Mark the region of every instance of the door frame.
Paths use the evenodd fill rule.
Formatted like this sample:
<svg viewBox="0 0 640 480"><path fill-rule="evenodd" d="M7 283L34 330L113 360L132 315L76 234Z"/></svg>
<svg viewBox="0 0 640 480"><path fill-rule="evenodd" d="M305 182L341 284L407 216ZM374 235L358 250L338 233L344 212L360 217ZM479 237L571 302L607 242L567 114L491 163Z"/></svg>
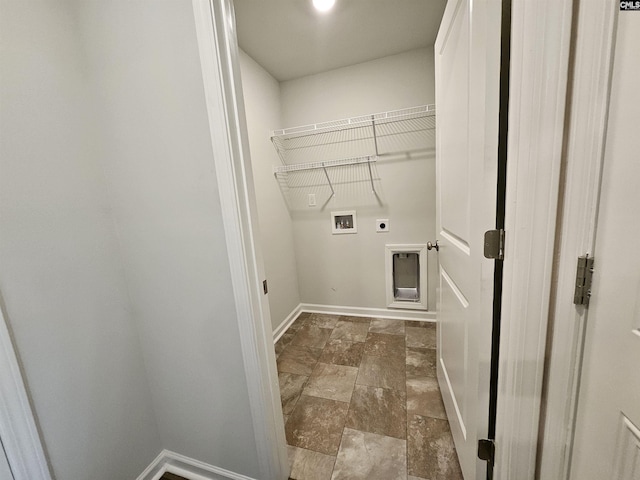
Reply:
<svg viewBox="0 0 640 480"><path fill-rule="evenodd" d="M260 474L258 478L281 480L288 478L289 468L278 379L268 303L263 293L264 268L259 239L256 196L254 189L240 73L233 0L192 0L212 149L220 200L243 358Z"/></svg>
<svg viewBox="0 0 640 480"><path fill-rule="evenodd" d="M4 311L4 305L0 297L0 437L1 443L0 448L4 449L14 480L51 480L51 475L21 370L20 364L16 354Z"/></svg>
<svg viewBox="0 0 640 480"><path fill-rule="evenodd" d="M587 254L593 257L604 155L616 31L617 7L616 2L595 2L581 1L574 20L574 43L572 47L572 69L563 170L564 190L559 212L559 234L556 241L556 260L554 272L555 295L552 300L545 371L544 396L540 435L541 447L538 456L538 477L566 480L569 476L584 344L584 331L589 309L572 303L575 282L576 256Z"/></svg>
<svg viewBox="0 0 640 480"><path fill-rule="evenodd" d="M569 66L573 4L572 0L546 0L542 1L514 0L512 6L510 102L505 226L506 238L504 266L496 436L495 479L533 479L535 475L547 326L551 293L553 288L551 275L555 250L556 226L565 125L565 113Z"/></svg>
<svg viewBox="0 0 640 480"><path fill-rule="evenodd" d="M544 360L551 291L564 134L573 2L569 0L548 0L533 2L514 0L512 12L511 74L506 220L506 238L498 405L495 479L534 478L540 413ZM275 473L264 478L286 478L286 452L279 406L279 386L271 368L273 353L268 351L268 314L259 296L262 287L260 250L257 236L255 197L253 190L240 83L232 0L193 0L216 168L225 217L224 221L246 370L261 471Z"/></svg>

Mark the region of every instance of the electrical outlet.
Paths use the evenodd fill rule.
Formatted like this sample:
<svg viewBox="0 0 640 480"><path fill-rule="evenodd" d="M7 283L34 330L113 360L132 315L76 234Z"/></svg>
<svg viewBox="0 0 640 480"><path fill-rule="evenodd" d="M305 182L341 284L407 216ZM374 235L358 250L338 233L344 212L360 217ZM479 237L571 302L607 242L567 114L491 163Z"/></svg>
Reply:
<svg viewBox="0 0 640 480"><path fill-rule="evenodd" d="M377 219L376 222L376 231L379 232L389 232L389 220L387 219Z"/></svg>
<svg viewBox="0 0 640 480"><path fill-rule="evenodd" d="M316 206L316 195L314 194L308 194L308 205L309 207Z"/></svg>

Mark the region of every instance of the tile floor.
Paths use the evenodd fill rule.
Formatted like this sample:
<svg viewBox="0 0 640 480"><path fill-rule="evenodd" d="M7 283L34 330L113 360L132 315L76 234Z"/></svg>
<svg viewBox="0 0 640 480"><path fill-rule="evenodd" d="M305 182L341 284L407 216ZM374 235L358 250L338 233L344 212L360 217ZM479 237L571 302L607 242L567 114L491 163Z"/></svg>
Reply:
<svg viewBox="0 0 640 480"><path fill-rule="evenodd" d="M276 353L292 480L421 480L463 480L436 378L435 325L431 323L302 313L276 344Z"/></svg>

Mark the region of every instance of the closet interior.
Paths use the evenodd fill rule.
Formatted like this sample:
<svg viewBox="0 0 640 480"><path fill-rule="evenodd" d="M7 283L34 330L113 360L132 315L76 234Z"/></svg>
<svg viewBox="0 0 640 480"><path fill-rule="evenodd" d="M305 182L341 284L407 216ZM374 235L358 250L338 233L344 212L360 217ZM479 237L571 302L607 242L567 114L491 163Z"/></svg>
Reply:
<svg viewBox="0 0 640 480"><path fill-rule="evenodd" d="M255 29L251 1L236 1L241 76L263 256L269 288L269 298L292 479L328 478L430 478L433 473L455 479L461 477L435 374L437 252L427 250L427 243L435 239L436 203L434 52L432 42L333 68L295 76L281 75L268 56L261 55L257 44L264 40ZM369 456L359 450L358 443L387 445ZM361 475L347 464L360 465Z"/></svg>

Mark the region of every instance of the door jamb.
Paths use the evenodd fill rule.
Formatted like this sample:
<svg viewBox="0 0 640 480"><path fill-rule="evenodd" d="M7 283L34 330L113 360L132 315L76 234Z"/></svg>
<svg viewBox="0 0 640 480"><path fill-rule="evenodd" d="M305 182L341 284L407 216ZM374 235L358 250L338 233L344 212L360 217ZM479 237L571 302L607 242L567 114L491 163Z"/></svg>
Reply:
<svg viewBox="0 0 640 480"><path fill-rule="evenodd" d="M238 58L238 51L232 0L192 0L212 147L219 193L243 357L258 459L259 478L282 480L288 478L289 469L272 332L268 306L262 295L262 281L265 276L258 235L257 208L252 178Z"/></svg>
<svg viewBox="0 0 640 480"><path fill-rule="evenodd" d="M542 1L514 0L512 9L511 72L506 213L505 227L506 235L504 267L496 439L495 479L534 479L547 325L550 297L560 173L563 145L566 95L573 0L546 0Z"/></svg>
<svg viewBox="0 0 640 480"><path fill-rule="evenodd" d="M554 276L555 292L552 300L545 371L544 404L540 425L541 448L538 454L538 478L555 478L565 480L569 477L584 339L584 328L589 311L583 306L577 306L572 303L575 281L576 257L585 254L593 255L606 133L617 16L615 2L584 2L579 2L574 23L574 43L572 47L572 69L563 170L564 190L559 212L556 259Z"/></svg>
<svg viewBox="0 0 640 480"><path fill-rule="evenodd" d="M27 392L22 373L5 317L2 304L0 304L0 367L0 437L2 441L0 449L4 448L8 462L15 480L51 480L51 475Z"/></svg>

